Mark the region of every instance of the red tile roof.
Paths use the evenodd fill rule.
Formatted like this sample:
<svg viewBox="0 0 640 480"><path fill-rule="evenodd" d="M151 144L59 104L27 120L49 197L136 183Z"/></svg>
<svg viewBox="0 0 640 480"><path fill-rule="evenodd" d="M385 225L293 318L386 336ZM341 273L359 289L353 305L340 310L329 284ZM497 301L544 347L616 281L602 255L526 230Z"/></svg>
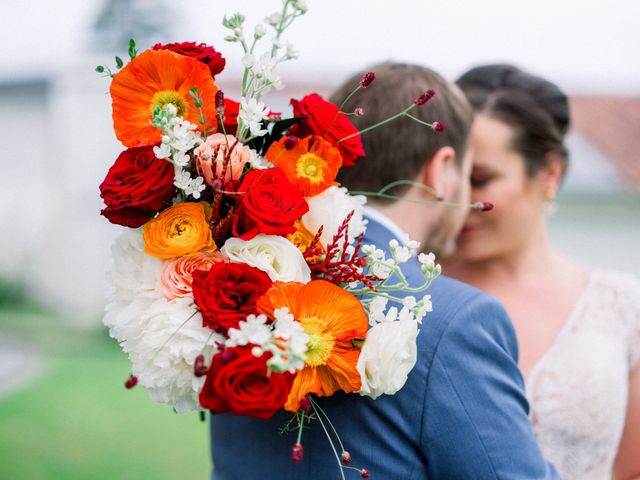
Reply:
<svg viewBox="0 0 640 480"><path fill-rule="evenodd" d="M605 155L614 165L618 171L626 189L635 193L640 193L640 97L571 96L570 100L573 128L581 134Z"/></svg>

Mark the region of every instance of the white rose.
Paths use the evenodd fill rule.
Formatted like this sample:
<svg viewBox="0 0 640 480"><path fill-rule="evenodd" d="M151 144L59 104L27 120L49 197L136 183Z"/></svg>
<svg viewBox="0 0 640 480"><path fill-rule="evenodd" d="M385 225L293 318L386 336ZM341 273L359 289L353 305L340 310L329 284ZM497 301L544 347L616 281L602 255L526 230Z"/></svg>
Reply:
<svg viewBox="0 0 640 480"><path fill-rule="evenodd" d="M310 281L310 270L301 252L293 244L283 237L277 236L260 234L250 240L246 241L236 238L229 238L220 251L233 262L244 263L267 273L272 281L281 281L286 282L295 281L306 283Z"/></svg>
<svg viewBox="0 0 640 480"><path fill-rule="evenodd" d="M302 217L303 222L310 231L315 233L323 225L323 231L320 239L324 246L330 245L339 227L351 211L355 212L349 223L349 243L366 230L366 223L363 217L364 207L366 199L363 195L352 196L347 193L347 189L343 187L332 186L320 194L306 199L309 206L309 212Z"/></svg>
<svg viewBox="0 0 640 480"><path fill-rule="evenodd" d="M360 394L374 399L383 394L393 395L403 387L411 370L416 363L417 355L416 339L418 334L418 326L414 320L402 320L400 321L383 321L370 328L367 334L366 339L357 364L357 369L360 374L362 384Z"/></svg>

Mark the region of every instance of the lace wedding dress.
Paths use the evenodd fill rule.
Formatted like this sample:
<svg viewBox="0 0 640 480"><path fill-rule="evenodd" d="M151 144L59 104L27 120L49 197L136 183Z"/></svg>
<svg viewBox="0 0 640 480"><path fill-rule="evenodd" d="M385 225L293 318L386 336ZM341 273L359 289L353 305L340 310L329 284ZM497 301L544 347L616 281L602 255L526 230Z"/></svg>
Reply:
<svg viewBox="0 0 640 480"><path fill-rule="evenodd" d="M595 270L590 275L589 282L566 322L551 346L532 368L526 381L527 393L531 406L531 422L545 457L556 466L563 480L609 480L624 425L627 405L629 375L640 359L640 282L631 275L616 272Z"/></svg>

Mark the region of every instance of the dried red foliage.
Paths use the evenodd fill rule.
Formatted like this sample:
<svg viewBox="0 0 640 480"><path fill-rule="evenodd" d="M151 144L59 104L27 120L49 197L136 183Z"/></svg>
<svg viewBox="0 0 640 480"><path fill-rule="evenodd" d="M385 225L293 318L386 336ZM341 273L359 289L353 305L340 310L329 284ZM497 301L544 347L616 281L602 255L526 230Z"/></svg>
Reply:
<svg viewBox="0 0 640 480"><path fill-rule="evenodd" d="M353 282L361 282L372 290L376 290L373 282L381 280L373 275L366 275L358 270L366 266L366 258L359 255L364 235L359 236L355 245L353 253L349 255L346 250L349 245L348 224L356 211L351 211L339 227L330 244L323 250L319 242L322 231L322 226L304 253L305 259L309 265L313 279L323 279L328 280L335 284L343 284Z"/></svg>

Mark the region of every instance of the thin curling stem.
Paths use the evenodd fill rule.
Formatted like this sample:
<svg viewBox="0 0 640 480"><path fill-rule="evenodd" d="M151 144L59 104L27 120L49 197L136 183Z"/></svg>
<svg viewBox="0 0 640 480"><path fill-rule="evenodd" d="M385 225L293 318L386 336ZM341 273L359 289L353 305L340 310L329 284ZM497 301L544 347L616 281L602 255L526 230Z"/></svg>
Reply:
<svg viewBox="0 0 640 480"><path fill-rule="evenodd" d="M433 195L436 200L441 200L441 196L431 187L423 183L410 180L399 180L392 182L380 189L377 193L384 193L393 188L400 185L409 185L417 187Z"/></svg>
<svg viewBox="0 0 640 480"><path fill-rule="evenodd" d="M412 119L413 120L418 123L428 127L434 129L434 128L433 124L431 124L420 119L408 113L406 113L405 116Z"/></svg>
<svg viewBox="0 0 640 480"><path fill-rule="evenodd" d="M388 123L396 119L406 115L410 110L417 106L415 103L405 108L405 109L398 113L364 129L349 135L345 137L340 139L333 144L336 145L344 141L372 130Z"/></svg>
<svg viewBox="0 0 640 480"><path fill-rule="evenodd" d="M334 444L326 427L316 407L315 402L311 401L311 405L321 425L330 444L339 466L341 476L342 480L346 480L342 463L339 455L338 454Z"/></svg>
<svg viewBox="0 0 640 480"><path fill-rule="evenodd" d="M315 404L315 406L320 413L323 414L332 429L335 436L338 441L341 451L345 451L345 449L337 432L334 426L330 420L328 416L320 406L309 396L309 399L312 404Z"/></svg>
<svg viewBox="0 0 640 480"><path fill-rule="evenodd" d="M333 127L339 115L342 111L344 107L351 97L362 88L360 84L358 84L358 85L344 100L339 107L338 110L335 115L325 133L322 138L326 138L329 133Z"/></svg>
<svg viewBox="0 0 640 480"><path fill-rule="evenodd" d="M362 195L370 197L384 198L399 201L397 200L413 203L428 205L434 204L455 207L462 207L475 209L480 210L482 209L482 205L477 203L473 204L468 204L451 202L447 202L435 200L425 200L409 199L383 193L375 192L354 191L350 191L349 194L352 195Z"/></svg>

